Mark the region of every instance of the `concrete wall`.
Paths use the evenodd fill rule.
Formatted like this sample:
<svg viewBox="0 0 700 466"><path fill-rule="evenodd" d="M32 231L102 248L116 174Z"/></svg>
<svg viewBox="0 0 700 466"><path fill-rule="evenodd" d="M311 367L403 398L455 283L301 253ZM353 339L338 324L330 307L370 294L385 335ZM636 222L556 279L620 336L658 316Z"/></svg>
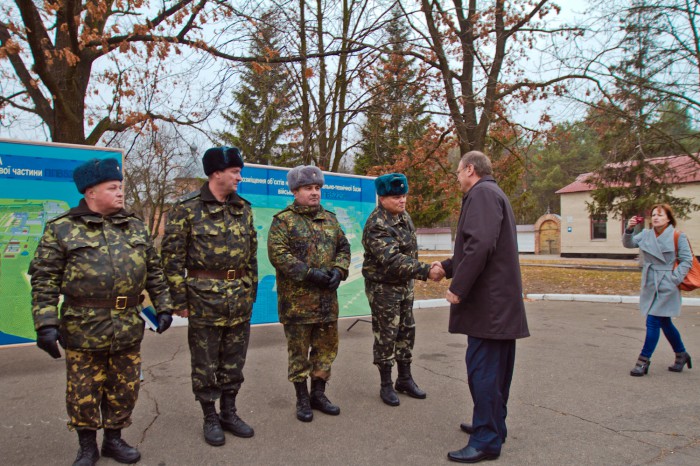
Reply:
<svg viewBox="0 0 700 466"><path fill-rule="evenodd" d="M449 231L446 233L418 233L417 236L418 248L421 250L429 250L452 251L453 246L451 234Z"/></svg>

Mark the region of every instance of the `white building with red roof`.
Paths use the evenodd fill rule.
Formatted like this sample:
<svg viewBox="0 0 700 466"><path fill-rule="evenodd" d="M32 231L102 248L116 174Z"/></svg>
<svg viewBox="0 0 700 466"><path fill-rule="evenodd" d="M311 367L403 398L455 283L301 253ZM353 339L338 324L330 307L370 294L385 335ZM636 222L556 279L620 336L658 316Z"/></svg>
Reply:
<svg viewBox="0 0 700 466"><path fill-rule="evenodd" d="M621 239L626 219L614 218L610 215L605 218L592 218L587 209L587 202L593 201L590 194L596 187L587 182L593 173L585 173L578 176L575 181L555 192L560 195L561 215L561 257L632 257L637 255L636 250L627 249L622 246ZM690 198L700 204L700 164L687 155L648 159L649 163L668 163L668 170L665 177L667 182L677 186L672 195L679 197ZM678 223L677 228L688 235L695 255L700 255L700 212L691 212L689 219L677 219ZM645 226L650 225L648 216L645 220ZM623 163L619 168L624 169Z"/></svg>

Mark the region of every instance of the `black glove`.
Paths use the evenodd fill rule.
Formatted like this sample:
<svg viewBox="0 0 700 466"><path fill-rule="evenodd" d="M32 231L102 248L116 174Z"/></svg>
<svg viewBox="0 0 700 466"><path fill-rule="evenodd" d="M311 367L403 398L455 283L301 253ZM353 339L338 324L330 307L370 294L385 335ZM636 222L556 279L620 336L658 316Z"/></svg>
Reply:
<svg viewBox="0 0 700 466"><path fill-rule="evenodd" d="M161 334L167 330L171 325L173 320L172 315L166 312L162 312L157 315L157 319L158 325L157 333Z"/></svg>
<svg viewBox="0 0 700 466"><path fill-rule="evenodd" d="M331 272L331 276L329 282L328 288L332 291L335 291L339 286L342 279L342 274L340 270L336 268L333 268Z"/></svg>
<svg viewBox="0 0 700 466"><path fill-rule="evenodd" d="M322 288L328 288L330 280L331 277L329 273L321 269L315 268L309 268L306 276L306 280L315 285Z"/></svg>
<svg viewBox="0 0 700 466"><path fill-rule="evenodd" d="M55 326L47 326L37 329L37 346L46 352L55 359L61 358L61 354L58 348L57 342L60 337L58 328Z"/></svg>

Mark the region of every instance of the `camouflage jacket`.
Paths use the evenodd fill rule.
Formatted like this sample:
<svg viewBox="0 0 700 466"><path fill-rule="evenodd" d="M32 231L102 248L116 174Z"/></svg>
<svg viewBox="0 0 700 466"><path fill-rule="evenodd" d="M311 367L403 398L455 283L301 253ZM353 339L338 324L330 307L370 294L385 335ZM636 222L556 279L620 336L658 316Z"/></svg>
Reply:
<svg viewBox="0 0 700 466"><path fill-rule="evenodd" d="M350 245L334 213L319 207L309 207L292 204L274 216L268 236L268 258L276 270L279 320L283 324L303 324L329 322L338 319L338 310L337 292L315 286L305 279L309 268L339 269L346 279L351 259Z"/></svg>
<svg viewBox="0 0 700 466"><path fill-rule="evenodd" d="M412 279L427 280L431 265L418 261L418 249L415 228L409 214L405 212L398 215L393 215L387 211L380 205L370 214L364 227L362 242L365 251L362 272L365 279L376 282L399 285L408 285Z"/></svg>
<svg viewBox="0 0 700 466"><path fill-rule="evenodd" d="M229 326L250 320L258 286L257 237L250 203L235 193L230 194L224 203L219 202L211 192L207 181L199 192L179 202L169 213L161 250L164 269L170 287L174 308L178 310L189 309L190 324L205 326ZM230 280L186 277L186 269L218 270L234 270L243 272L242 278Z"/></svg>
<svg viewBox="0 0 700 466"><path fill-rule="evenodd" d="M62 305L60 322L57 311L60 293L77 298L114 298L118 296L136 296L147 290L157 312L172 312L171 300L158 255L146 226L141 220L123 210L111 216L103 216L91 211L82 199L79 206L48 222L29 269L32 287L32 310L36 329L53 325L60 326L61 335L67 348L71 349L120 351L138 344L143 336L144 324L139 315L142 306L129 307L123 310Z"/></svg>

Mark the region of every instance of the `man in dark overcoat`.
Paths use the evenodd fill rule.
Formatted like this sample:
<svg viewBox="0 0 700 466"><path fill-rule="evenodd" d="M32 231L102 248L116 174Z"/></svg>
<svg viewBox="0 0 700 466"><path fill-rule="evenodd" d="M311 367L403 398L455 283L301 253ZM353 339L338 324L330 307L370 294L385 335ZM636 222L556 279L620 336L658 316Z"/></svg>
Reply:
<svg viewBox="0 0 700 466"><path fill-rule="evenodd" d="M462 424L460 428L471 435L468 444L460 450L447 453L450 460L469 463L498 458L507 434L506 424L507 404L515 359L515 340L529 336L523 300L517 243L515 218L507 197L494 181L490 160L481 152L473 151L465 154L459 162L457 176L460 188L464 195L455 240L454 257L441 262L448 278L453 278L445 297L451 304L448 332L468 335L466 358L468 382L474 406L472 424Z"/></svg>

